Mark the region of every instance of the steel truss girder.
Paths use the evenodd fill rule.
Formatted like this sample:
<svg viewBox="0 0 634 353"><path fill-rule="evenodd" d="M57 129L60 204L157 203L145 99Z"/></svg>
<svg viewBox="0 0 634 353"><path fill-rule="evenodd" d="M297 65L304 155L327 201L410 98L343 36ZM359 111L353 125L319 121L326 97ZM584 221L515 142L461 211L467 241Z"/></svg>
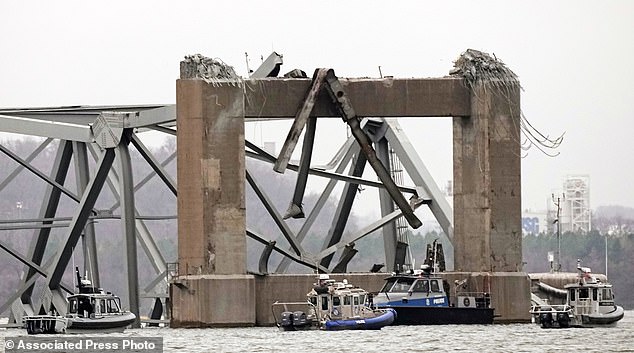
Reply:
<svg viewBox="0 0 634 353"><path fill-rule="evenodd" d="M152 154L140 140L136 134L132 134L131 138L131 142L153 170L159 177L167 186L174 195L177 196L177 191L176 184L168 173L162 168L162 164L157 161Z"/></svg>
<svg viewBox="0 0 634 353"><path fill-rule="evenodd" d="M319 215L321 210L325 204L337 183L338 180L334 179L330 179L310 213L309 217L305 220L296 237L298 242L302 242L315 221ZM352 158L360 152L358 145L352 136L350 137L337 154L343 150L343 153L335 172L338 173L342 173ZM290 263L290 259L284 257L277 267L276 272L281 273L286 272Z"/></svg>
<svg viewBox="0 0 634 353"><path fill-rule="evenodd" d="M280 248L279 246L275 245L274 248L275 251L292 260L307 267L314 269L324 273L328 272L328 269L321 266L311 257L299 256L291 252ZM263 235L260 235L254 231L247 229L246 232L249 237L253 239L266 246L269 245L269 240L264 239Z"/></svg>
<svg viewBox="0 0 634 353"><path fill-rule="evenodd" d="M60 140L57 150L52 169L51 174L57 184L63 185L67 176L73 151L71 141ZM40 218L51 218L55 216L58 208L62 190L52 185L48 185L41 207L39 214ZM36 239L31 244L28 255L32 262L38 265L42 263L43 258L50 234L51 228L42 228L34 233ZM21 297L23 304L32 304L31 294L33 290L33 286L28 286ZM34 276L35 272L32 268L28 268L21 282L25 283ZM42 225L53 225L51 221L43 221Z"/></svg>
<svg viewBox="0 0 634 353"><path fill-rule="evenodd" d="M247 181L254 191L262 203L265 208L271 216L278 227L282 234L289 243L295 253L300 256L304 256L305 254L304 250L296 239L293 233L290 229L269 198L246 167L246 177Z"/></svg>
<svg viewBox="0 0 634 353"><path fill-rule="evenodd" d="M334 179L350 183L355 183L361 185L380 188L385 188L383 183L364 179L359 177L355 177L338 173L333 173L325 171L320 168L310 168L308 172L310 175L314 175L330 179ZM246 151L245 153L248 157L271 163L275 162L276 158L267 152L254 145L248 141L245 141L246 146L256 152ZM418 195L418 190L415 188L404 186L397 186L397 189L401 192L415 194L420 197L424 197L424 195ZM286 168L295 171L299 171L299 166L289 163Z"/></svg>
<svg viewBox="0 0 634 353"><path fill-rule="evenodd" d="M18 156L7 148L0 144L0 151L4 153L12 159L26 168L40 178L49 184L55 187L60 189L61 191L72 199L78 202L80 201L79 197L59 183L53 180L36 168L32 166L23 159Z"/></svg>
<svg viewBox="0 0 634 353"><path fill-rule="evenodd" d="M15 177L21 173L25 168L22 164L18 165L5 179L0 185L0 191L4 189ZM34 158L38 156L40 152L49 145L53 140L52 138L48 138L38 146L25 160L25 162L30 164Z"/></svg>
<svg viewBox="0 0 634 353"><path fill-rule="evenodd" d="M339 242L341 238L349 217L355 197L358 191L358 184L347 183L344 188L328 234L324 241L323 249L329 247ZM359 177L363 174L367 160L365 154L359 153L353 161L351 168L351 175ZM331 254L321 258L320 264L325 267L329 267L333 254Z"/></svg>
<svg viewBox="0 0 634 353"><path fill-rule="evenodd" d="M397 155L407 173L418 188L422 188L424 192L431 200L428 207L451 242L453 243L453 214L451 206L443 194L438 187L433 178L427 169L396 119L385 119L388 127L386 131L386 137Z"/></svg>
<svg viewBox="0 0 634 353"><path fill-rule="evenodd" d="M387 223L382 229L385 255L386 271L394 271L398 264L396 259L397 237L397 233L396 222ZM380 137L375 144L378 158L388 170L392 171L392 165L390 164L389 151L389 146L388 142L384 137ZM395 210L394 203L389 194L382 188L379 192L379 200L381 215L383 217L391 213ZM386 124L382 123L383 127Z"/></svg>
<svg viewBox="0 0 634 353"><path fill-rule="evenodd" d="M134 191L135 193L140 189L148 182L157 174L156 171L152 170L154 171L148 173L145 177L134 186ZM163 168L169 164L176 156L176 152L174 152L167 157L164 161L159 164ZM114 212L120 205L118 197L117 200L109 210L110 212ZM136 219L139 219L138 215Z"/></svg>
<svg viewBox="0 0 634 353"><path fill-rule="evenodd" d="M84 269L91 269L93 286L100 287L100 281L97 248L95 234L94 222L88 221L84 229L83 241ZM75 169L77 188L79 194L83 195L90 179L86 143L74 142L72 144L74 153Z"/></svg>
<svg viewBox="0 0 634 353"><path fill-rule="evenodd" d="M137 215L136 220L136 233L141 244L152 266L157 274L161 273L167 270L166 263L151 234L145 225L145 224ZM120 200L120 193L119 188L120 180L117 172L112 168L109 173L107 183L116 200ZM89 148L94 159L98 159L99 157L97 152L92 144Z"/></svg>
<svg viewBox="0 0 634 353"><path fill-rule="evenodd" d="M354 234L323 250L319 254L315 255L318 260L326 257L333 254L340 249L344 247L348 244L354 243L382 227L386 224L393 221L398 217L402 216L402 211L398 209L363 228ZM424 203L417 199L412 206L415 209Z"/></svg>
<svg viewBox="0 0 634 353"><path fill-rule="evenodd" d="M0 314L7 310L10 307L17 301L21 302L20 297L28 290L33 287L38 277L33 276L22 283L14 294L10 296L4 304L0 308ZM45 268L47 273L50 271L55 255L54 255L48 259L41 268ZM29 308L32 312L31 306L29 301L28 303L29 304L25 303Z"/></svg>
<svg viewBox="0 0 634 353"><path fill-rule="evenodd" d="M134 187L131 160L128 146L130 142L132 131L131 129L124 129L121 141L116 148L116 153L118 157L118 164L120 176L121 204L121 221L122 231L125 237L125 241L127 268L128 288L130 311L136 315L135 322L130 325L135 328L140 327L139 305L138 284L138 272L136 234L135 230L136 226L135 216L136 212L134 196Z"/></svg>
<svg viewBox="0 0 634 353"><path fill-rule="evenodd" d="M0 247L4 250L9 254L37 273L45 278L49 277L46 270L38 264L33 262L29 260L14 249L0 241ZM73 294L74 292L73 288L61 282L60 287L69 294Z"/></svg>
<svg viewBox="0 0 634 353"><path fill-rule="evenodd" d="M86 125L80 125L69 123L42 120L16 116L0 115L0 121L1 131L21 134L39 136L73 141L86 142L93 142L93 136L90 127Z"/></svg>
<svg viewBox="0 0 634 353"><path fill-rule="evenodd" d="M95 174L89 183L79 205L79 209L74 216L64 244L61 250L56 257L54 268L47 280L47 285L52 291L58 288L63 274L72 255L73 250L77 243L99 194L104 184L115 157L115 153L113 149L106 149L102 157L98 163Z"/></svg>

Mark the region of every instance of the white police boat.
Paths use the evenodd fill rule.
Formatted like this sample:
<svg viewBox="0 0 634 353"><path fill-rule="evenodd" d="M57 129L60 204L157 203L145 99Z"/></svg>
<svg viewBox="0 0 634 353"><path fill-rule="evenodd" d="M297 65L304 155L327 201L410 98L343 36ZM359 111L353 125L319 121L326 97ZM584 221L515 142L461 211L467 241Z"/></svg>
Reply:
<svg viewBox="0 0 634 353"><path fill-rule="evenodd" d="M602 282L596 277L592 275L590 268L581 266L579 261L577 265L578 275L576 283L565 285L566 297L566 304L556 305L543 304L533 306L530 311L534 322L544 328L592 327L614 327L624 316L624 310L621 306L615 305L612 285L606 282Z"/></svg>
<svg viewBox="0 0 634 353"><path fill-rule="evenodd" d="M273 315L277 326L283 331L295 331L316 329L329 330L377 330L393 323L396 317L396 311L392 309L373 309L367 304L368 292L350 284L344 279L341 283L331 279L327 274L322 274L313 288L307 295L307 302L276 302L272 304Z"/></svg>

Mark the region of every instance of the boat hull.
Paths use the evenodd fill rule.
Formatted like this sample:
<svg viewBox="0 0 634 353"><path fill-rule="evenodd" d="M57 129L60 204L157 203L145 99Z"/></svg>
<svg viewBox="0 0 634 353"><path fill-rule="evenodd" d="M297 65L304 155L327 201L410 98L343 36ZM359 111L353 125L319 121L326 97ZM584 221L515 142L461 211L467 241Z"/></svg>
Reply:
<svg viewBox="0 0 634 353"><path fill-rule="evenodd" d="M65 332L69 333L98 332L123 332L127 326L131 324L135 321L136 317L133 313L124 313L126 314L92 318L68 318L68 325Z"/></svg>
<svg viewBox="0 0 634 353"><path fill-rule="evenodd" d="M624 309L620 306L615 306L614 310L608 313L598 314L581 315L581 324L578 326L585 327L611 327L616 325L624 316Z"/></svg>
<svg viewBox="0 0 634 353"><path fill-rule="evenodd" d="M394 325L435 325L458 324L492 324L494 319L494 308L488 308L451 307L444 307L422 306L418 307L412 306L395 306L393 308L397 314Z"/></svg>
<svg viewBox="0 0 634 353"><path fill-rule="evenodd" d="M381 315L371 318L356 319L336 320L329 320L325 322L324 329L332 331L341 330L378 330L386 326L393 324L398 314L394 309L386 309Z"/></svg>

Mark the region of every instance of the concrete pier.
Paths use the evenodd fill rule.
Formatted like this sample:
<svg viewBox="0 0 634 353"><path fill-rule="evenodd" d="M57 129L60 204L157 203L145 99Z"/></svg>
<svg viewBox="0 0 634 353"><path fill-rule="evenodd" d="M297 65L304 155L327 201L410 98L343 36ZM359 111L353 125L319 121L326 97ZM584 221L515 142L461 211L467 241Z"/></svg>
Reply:
<svg viewBox="0 0 634 353"><path fill-rule="evenodd" d="M200 80L177 81L177 120L178 136L177 140L178 170L178 224L179 232L178 251L179 259L178 276L170 288L173 317L170 325L178 327L250 326L255 323L255 289L253 277L246 274L246 221L244 191L245 179L243 90L234 83L212 85Z"/></svg>
<svg viewBox="0 0 634 353"><path fill-rule="evenodd" d="M303 299L314 281L314 275L282 275L252 276L246 274L246 235L244 192L245 179L244 118L292 117L310 85L310 79L267 79L209 84L200 79L182 79L177 81L179 271L171 286L173 327L208 327L271 325L270 305L275 301L297 301ZM390 79L340 79L359 116L439 117L445 116L454 118L454 230L455 268L460 272L444 274L451 284L453 280L468 278L471 291L490 291L498 322L529 322L530 280L521 270L521 203L519 125L519 85L503 94L483 84L470 91L459 78L423 79ZM386 274L344 274L353 283L372 292L380 289ZM316 100L313 112L321 117L338 116L325 96L319 95Z"/></svg>
<svg viewBox="0 0 634 353"><path fill-rule="evenodd" d="M453 125L454 215L454 266L456 270L475 271L522 271L521 191L520 126L520 88L519 84L503 92L493 87L492 83L477 83L471 93L471 115L467 117L455 117Z"/></svg>

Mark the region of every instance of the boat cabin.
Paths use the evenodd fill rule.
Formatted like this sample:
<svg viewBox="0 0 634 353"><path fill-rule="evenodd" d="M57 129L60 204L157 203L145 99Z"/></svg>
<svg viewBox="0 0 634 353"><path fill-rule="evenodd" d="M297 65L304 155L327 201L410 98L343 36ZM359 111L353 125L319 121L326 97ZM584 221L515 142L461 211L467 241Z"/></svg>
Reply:
<svg viewBox="0 0 634 353"><path fill-rule="evenodd" d="M612 286L609 284L602 283L594 277L582 278L579 283L571 284L565 286L567 293L567 304L571 306L577 315L581 315L593 313L607 313L613 311L615 306L614 297L612 290Z"/></svg>
<svg viewBox="0 0 634 353"><path fill-rule="evenodd" d="M386 279L386 282L377 295L378 302L387 303L391 305L412 304L423 306L448 306L449 304L443 283L442 278L425 275L421 272L417 271L409 275L396 275Z"/></svg>
<svg viewBox="0 0 634 353"><path fill-rule="evenodd" d="M370 310L366 305L367 295L367 291L349 284L345 279L341 282L335 282L335 280L325 279L322 277L310 293L308 293L308 300L314 307L317 312L317 316L321 318L329 318L336 319L345 317L348 318L359 318L363 316L365 311Z"/></svg>
<svg viewBox="0 0 634 353"><path fill-rule="evenodd" d="M77 295L69 296L68 299L69 304L68 309L69 314L87 318L97 316L105 316L115 314L119 314L122 312L120 298L115 296L105 294L97 295L91 295L79 294Z"/></svg>

